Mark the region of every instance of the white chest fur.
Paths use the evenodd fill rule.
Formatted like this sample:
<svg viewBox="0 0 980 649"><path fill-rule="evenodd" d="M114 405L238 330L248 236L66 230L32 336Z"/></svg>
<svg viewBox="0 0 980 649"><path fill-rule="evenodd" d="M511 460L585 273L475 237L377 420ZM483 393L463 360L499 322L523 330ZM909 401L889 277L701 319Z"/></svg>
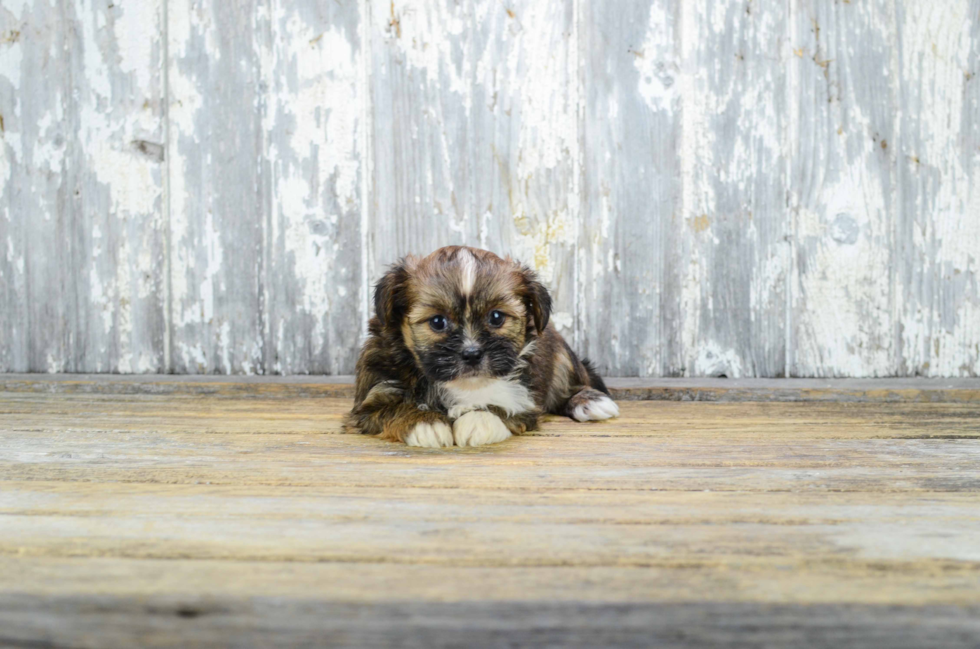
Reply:
<svg viewBox="0 0 980 649"><path fill-rule="evenodd" d="M489 406L495 406L505 411L509 417L535 408L534 401L526 387L519 382L500 379L474 378L465 378L442 384L442 397L450 418L456 419L468 412L485 408Z"/></svg>

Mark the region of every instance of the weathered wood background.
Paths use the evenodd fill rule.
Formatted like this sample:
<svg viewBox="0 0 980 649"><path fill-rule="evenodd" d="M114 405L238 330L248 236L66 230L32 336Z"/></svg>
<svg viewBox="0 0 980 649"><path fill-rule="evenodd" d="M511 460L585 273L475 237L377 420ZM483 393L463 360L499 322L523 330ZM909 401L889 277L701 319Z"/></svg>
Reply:
<svg viewBox="0 0 980 649"><path fill-rule="evenodd" d="M0 371L236 373L351 373L368 308L368 286L392 259L454 242L518 255L538 268L558 299L554 321L579 349L612 375L843 376L980 376L980 0L630 0L2 0L0 15Z"/></svg>

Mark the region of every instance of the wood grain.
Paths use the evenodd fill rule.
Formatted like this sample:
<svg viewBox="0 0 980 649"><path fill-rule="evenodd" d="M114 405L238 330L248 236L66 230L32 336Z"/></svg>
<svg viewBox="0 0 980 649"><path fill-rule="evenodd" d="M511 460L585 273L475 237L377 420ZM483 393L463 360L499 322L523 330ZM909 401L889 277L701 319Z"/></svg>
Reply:
<svg viewBox="0 0 980 649"><path fill-rule="evenodd" d="M980 532L975 493L844 493L831 501L817 494L663 491L646 494L631 490L616 494L616 508L609 508L609 495L595 491L575 492L559 489L536 492L476 489L350 488L173 485L164 490L152 484L85 484L5 481L0 503L5 521L0 555L27 557L119 557L145 559L379 563L445 566L687 567L754 566L763 569L775 558L784 565L871 565L876 562L894 565L910 558L966 574L973 569L961 564L980 561L980 550L970 541ZM399 538L398 552L391 553L390 538ZM149 524L157 533L151 537L144 532ZM478 544L460 543L463 539L480 539Z"/></svg>
<svg viewBox="0 0 980 649"><path fill-rule="evenodd" d="M973 540L980 533L979 402L941 403L710 403L655 401L622 402L622 418L588 425L551 417L540 431L492 447L442 450L416 449L338 431L350 399L241 393L111 394L0 391L0 640L11 645L71 642L83 646L122 646L151 638L157 645L308 643L334 637L337 644L453 646L467 633L469 647L549 639L563 645L639 646L655 636L676 647L688 642L728 647L773 637L818 646L971 646L980 635L980 555Z"/></svg>
<svg viewBox="0 0 980 649"><path fill-rule="evenodd" d="M925 646L973 649L977 640L976 608L941 606L915 607L880 605L796 605L729 603L572 603L404 602L355 604L254 598L247 602L225 598L156 598L152 601L114 596L41 598L22 594L0 600L1 640L14 646L41 644L111 647L129 647L136 643L178 647L225 645L252 647L279 645L349 647L417 647L424 648L525 646L598 647L730 647L749 645L790 645L832 649L839 646L914 649ZM465 587L485 591L486 583L466 582ZM491 582L501 577L498 571L480 576ZM608 580L610 575L596 575L596 581Z"/></svg>
<svg viewBox="0 0 980 649"><path fill-rule="evenodd" d="M172 336L170 368L179 373L264 373L270 351L267 323L265 242L271 217L271 174L262 116L267 114L269 72L264 72L263 48L269 38L269 16L261 0L230 4L219 0L168 0L169 160L171 323Z"/></svg>
<svg viewBox="0 0 980 649"><path fill-rule="evenodd" d="M0 10L0 214L0 239L4 252L0 261L0 371L35 371L158 372L164 370L165 213L163 192L164 92L161 40L162 0L123 6L83 1L50 7L47 3L16 3Z"/></svg>
<svg viewBox="0 0 980 649"><path fill-rule="evenodd" d="M469 195L471 141L468 137L467 108L472 108L472 52L460 34L472 23L473 2L431 3L418 1L394 2L375 0L370 3L370 80L371 206L367 228L370 280L377 281L387 266L407 254L424 254L443 245L460 244L479 240L479 225Z"/></svg>
<svg viewBox="0 0 980 649"><path fill-rule="evenodd" d="M746 0L600 2L596 0L312 1L150 0L135 4L17 0L0 10L0 371L243 374L350 374L370 311L370 285L398 257L461 242L513 255L535 267L555 295L554 322L574 347L608 375L630 377L975 377L980 375L980 299L976 263L980 104L980 12L976 0L758 3Z"/></svg>
<svg viewBox="0 0 980 649"><path fill-rule="evenodd" d="M20 7L16 14L5 5L0 10L2 18L2 89L0 112L4 119L0 164L0 204L4 218L0 220L4 254L0 256L0 269L3 273L0 287L4 300L0 313L0 332L2 336L1 369L8 371L57 371L66 367L69 354L66 312L75 296L67 280L70 238L57 235L70 227L71 186L65 179L69 142L73 136L63 118L71 110L67 23L55 8L45 5ZM38 219L27 218L30 214L44 215Z"/></svg>
<svg viewBox="0 0 980 649"><path fill-rule="evenodd" d="M360 41L361 3L307 2L270 2L271 35L263 47L264 67L268 68L269 97L264 121L272 179L272 210L263 252L267 260L263 302L267 308L265 373L279 374L336 374L350 371L356 361L360 324L368 319L363 300L361 207L363 174L359 138L367 127L361 109L363 89L360 79L362 48Z"/></svg>
<svg viewBox="0 0 980 649"><path fill-rule="evenodd" d="M980 4L974 0L945 7L900 2L896 8L901 110L901 149L895 154L900 211L895 244L900 261L895 271L900 322L901 374L930 376L977 374L980 363L980 289L975 242L980 241L980 225L976 216L980 211L980 81L975 78L980 71Z"/></svg>
<svg viewBox="0 0 980 649"><path fill-rule="evenodd" d="M580 24L584 82L582 235L579 246L578 351L597 362L604 373L620 376L677 375L684 371L665 361L665 344L679 309L671 297L668 277L680 272L666 263L664 231L677 220L680 205L679 144L680 125L678 3L661 0L623 4L595 1L583 2Z"/></svg>
<svg viewBox="0 0 980 649"><path fill-rule="evenodd" d="M792 373L797 376L895 376L899 352L895 307L902 288L894 282L900 256L894 237L899 210L895 169L900 128L895 117L899 111L895 2L860 3L799 2L795 7L792 64L795 74L794 87L800 98L793 128L799 140L791 165L795 253L793 294ZM829 347L823 341L837 339L839 344ZM883 73L866 76L872 68Z"/></svg>
<svg viewBox="0 0 980 649"><path fill-rule="evenodd" d="M785 178L778 172L782 159L782 131L787 109L785 93L786 73L780 64L787 18L784 4L721 1L682 4L683 114L681 150L683 190L681 214L671 224L663 252L677 279L669 299L679 306L664 339L672 371L687 376L787 376L785 334L786 246L787 222L777 216L785 207Z"/></svg>

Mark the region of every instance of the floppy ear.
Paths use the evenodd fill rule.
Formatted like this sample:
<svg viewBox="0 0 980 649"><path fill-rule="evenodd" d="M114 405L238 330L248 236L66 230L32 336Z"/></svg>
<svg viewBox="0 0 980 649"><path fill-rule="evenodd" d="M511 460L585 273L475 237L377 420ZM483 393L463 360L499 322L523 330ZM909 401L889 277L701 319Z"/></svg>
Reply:
<svg viewBox="0 0 980 649"><path fill-rule="evenodd" d="M408 302L406 293L409 276L406 259L402 259L391 267L375 286L374 293L374 300L375 314L383 327L400 325L401 320L408 308Z"/></svg>
<svg viewBox="0 0 980 649"><path fill-rule="evenodd" d="M524 291L523 297L526 308L533 318L537 332L543 332L549 321L552 308L552 299L544 285L539 281L535 272L526 266L523 266L520 271L523 279Z"/></svg>

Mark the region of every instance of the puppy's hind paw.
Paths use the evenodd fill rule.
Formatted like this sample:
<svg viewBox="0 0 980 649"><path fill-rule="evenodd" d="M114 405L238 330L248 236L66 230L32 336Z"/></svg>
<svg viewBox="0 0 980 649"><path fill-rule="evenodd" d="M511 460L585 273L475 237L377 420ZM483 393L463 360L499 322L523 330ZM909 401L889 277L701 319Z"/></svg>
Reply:
<svg viewBox="0 0 980 649"><path fill-rule="evenodd" d="M430 423L424 422L416 424L405 438L405 443L410 446L434 448L449 447L453 445L453 432L449 425L440 421L435 421Z"/></svg>
<svg viewBox="0 0 980 649"><path fill-rule="evenodd" d="M453 434L457 445L461 447L466 446L479 446L497 443L505 440L511 437L511 432L499 417L492 413L484 411L472 411L461 416L453 423Z"/></svg>
<svg viewBox="0 0 980 649"><path fill-rule="evenodd" d="M570 416L577 421L581 422L590 421L598 421L620 416L618 405L607 395L594 389L584 389L570 399L568 408Z"/></svg>

